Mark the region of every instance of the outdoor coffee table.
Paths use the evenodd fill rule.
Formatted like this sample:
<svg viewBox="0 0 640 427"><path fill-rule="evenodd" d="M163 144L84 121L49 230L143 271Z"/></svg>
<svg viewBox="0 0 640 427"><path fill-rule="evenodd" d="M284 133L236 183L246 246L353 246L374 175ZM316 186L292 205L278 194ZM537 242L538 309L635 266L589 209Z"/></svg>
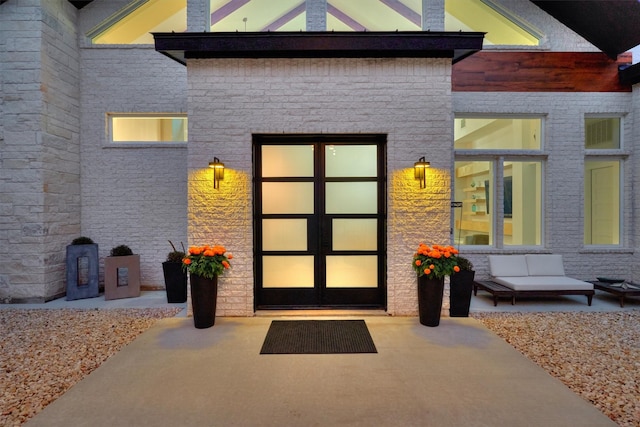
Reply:
<svg viewBox="0 0 640 427"><path fill-rule="evenodd" d="M595 289L601 290L612 294L619 297L620 305L622 307L624 307L624 301L625 297L630 296L640 296L640 285L632 282L626 282L616 283L597 281L592 281Z"/></svg>

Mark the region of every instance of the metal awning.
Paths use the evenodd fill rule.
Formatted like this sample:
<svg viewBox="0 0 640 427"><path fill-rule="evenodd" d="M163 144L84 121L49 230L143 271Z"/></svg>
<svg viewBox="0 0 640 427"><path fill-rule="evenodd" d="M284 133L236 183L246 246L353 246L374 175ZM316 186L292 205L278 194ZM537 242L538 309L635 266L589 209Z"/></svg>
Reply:
<svg viewBox="0 0 640 427"><path fill-rule="evenodd" d="M454 63L482 49L484 33L478 32L419 32L252 32L214 33L210 32L198 33L153 33L156 50L183 64L189 59L214 58L298 58L321 57L325 58L406 57L437 58L452 58Z"/></svg>

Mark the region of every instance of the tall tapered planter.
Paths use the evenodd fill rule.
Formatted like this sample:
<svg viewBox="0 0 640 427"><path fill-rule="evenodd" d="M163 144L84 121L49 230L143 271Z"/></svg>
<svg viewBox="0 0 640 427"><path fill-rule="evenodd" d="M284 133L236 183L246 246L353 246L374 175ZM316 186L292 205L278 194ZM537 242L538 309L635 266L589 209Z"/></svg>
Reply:
<svg viewBox="0 0 640 427"><path fill-rule="evenodd" d="M426 276L420 276L418 279L418 291L419 313L420 323L426 326L435 327L439 325L440 321L442 307L444 288L444 278L431 279Z"/></svg>
<svg viewBox="0 0 640 427"><path fill-rule="evenodd" d="M184 303L187 299L187 273L183 268L181 262L173 262L167 261L162 263L167 299L168 303Z"/></svg>
<svg viewBox="0 0 640 427"><path fill-rule="evenodd" d="M90 244L74 244L66 246L66 300L73 300L96 297L99 296L99 266L98 245L94 243Z"/></svg>
<svg viewBox="0 0 640 427"><path fill-rule="evenodd" d="M475 271L471 270L463 270L452 275L450 279L450 317L468 317L472 292Z"/></svg>
<svg viewBox="0 0 640 427"><path fill-rule="evenodd" d="M191 300L195 328L201 329L208 328L214 325L215 321L216 304L217 296L217 275L212 280L198 275L190 274Z"/></svg>

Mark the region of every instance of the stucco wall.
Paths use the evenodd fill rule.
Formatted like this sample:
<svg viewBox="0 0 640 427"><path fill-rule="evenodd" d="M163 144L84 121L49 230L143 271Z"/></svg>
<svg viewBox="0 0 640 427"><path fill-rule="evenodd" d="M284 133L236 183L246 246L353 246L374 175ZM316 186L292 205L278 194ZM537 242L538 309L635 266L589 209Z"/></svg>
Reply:
<svg viewBox="0 0 640 427"><path fill-rule="evenodd" d="M387 265L388 311L393 315L414 314L417 308L416 279L410 265L412 256L419 242L445 243L449 241L450 207L449 209L452 126L450 95L450 59L226 59L222 60L192 60L188 62L189 84L189 235L191 244L224 244L234 255L233 268L221 277L218 304L220 315L250 315L253 311L252 154L252 133L378 133L387 135L388 213L388 261ZM428 189L420 191L413 177L413 164L421 156L425 156L432 166ZM219 191L213 189L207 164L216 155L226 164L225 178Z"/></svg>

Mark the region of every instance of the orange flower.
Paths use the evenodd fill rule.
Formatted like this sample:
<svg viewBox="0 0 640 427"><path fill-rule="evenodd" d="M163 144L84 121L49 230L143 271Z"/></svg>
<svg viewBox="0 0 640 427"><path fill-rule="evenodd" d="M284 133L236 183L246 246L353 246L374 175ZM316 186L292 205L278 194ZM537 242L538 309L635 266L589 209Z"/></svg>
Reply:
<svg viewBox="0 0 640 427"><path fill-rule="evenodd" d="M204 256L208 257L212 257L216 255L215 251L211 249L206 249L203 253Z"/></svg>
<svg viewBox="0 0 640 427"><path fill-rule="evenodd" d="M192 263L191 259L187 258L185 258L184 257L183 262L186 265L190 265Z"/></svg>
<svg viewBox="0 0 640 427"><path fill-rule="evenodd" d="M232 254L228 254L227 257L229 260L233 259L233 255Z"/></svg>
<svg viewBox="0 0 640 427"><path fill-rule="evenodd" d="M424 273L425 275L429 275L431 272L431 270L427 268L428 269L424 269Z"/></svg>
<svg viewBox="0 0 640 427"><path fill-rule="evenodd" d="M460 267L456 265L456 266L453 267L454 272L460 272Z"/></svg>
<svg viewBox="0 0 640 427"><path fill-rule="evenodd" d="M434 270L435 269L435 265L433 264L432 263L429 267L430 270Z"/></svg>
<svg viewBox="0 0 640 427"><path fill-rule="evenodd" d="M449 251L445 251L444 254L445 258L449 258L451 257L451 253Z"/></svg>
<svg viewBox="0 0 640 427"><path fill-rule="evenodd" d="M221 263L224 267L226 269L230 268L230 264L226 261L222 261L222 263Z"/></svg>
<svg viewBox="0 0 640 427"><path fill-rule="evenodd" d="M195 247L189 247L189 253L193 255L200 255L202 252L202 248L193 246Z"/></svg>
<svg viewBox="0 0 640 427"><path fill-rule="evenodd" d="M421 260L417 259L419 260L415 260L415 265L417 266L421 266L422 263Z"/></svg>

